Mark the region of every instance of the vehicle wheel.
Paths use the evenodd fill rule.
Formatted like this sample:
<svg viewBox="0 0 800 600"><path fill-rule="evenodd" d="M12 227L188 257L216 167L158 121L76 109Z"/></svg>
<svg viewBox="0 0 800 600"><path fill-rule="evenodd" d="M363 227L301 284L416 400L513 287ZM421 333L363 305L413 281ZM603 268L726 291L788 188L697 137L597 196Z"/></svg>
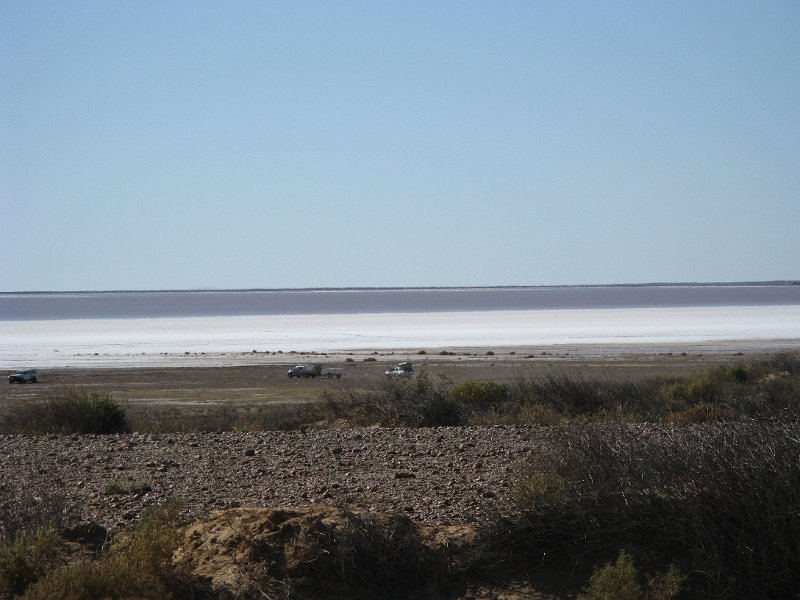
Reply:
<svg viewBox="0 0 800 600"><path fill-rule="evenodd" d="M338 379L340 379L342 375L341 374L337 374L336 377Z"/></svg>
<svg viewBox="0 0 800 600"><path fill-rule="evenodd" d="M31 381L31 383L36 383L38 382L37 378L32 378Z"/></svg>
<svg viewBox="0 0 800 600"><path fill-rule="evenodd" d="M332 373L328 373L327 376L328 379L332 379L333 375Z"/></svg>

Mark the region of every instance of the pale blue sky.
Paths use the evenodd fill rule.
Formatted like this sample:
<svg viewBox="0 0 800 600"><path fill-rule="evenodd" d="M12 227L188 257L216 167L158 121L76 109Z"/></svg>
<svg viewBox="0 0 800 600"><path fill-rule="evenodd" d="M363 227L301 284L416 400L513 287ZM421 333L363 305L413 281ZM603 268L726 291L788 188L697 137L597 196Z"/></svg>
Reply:
<svg viewBox="0 0 800 600"><path fill-rule="evenodd" d="M464 2L162 2L6 0L0 4L0 290L240 288L382 286L523 285L800 279L800 1Z"/></svg>

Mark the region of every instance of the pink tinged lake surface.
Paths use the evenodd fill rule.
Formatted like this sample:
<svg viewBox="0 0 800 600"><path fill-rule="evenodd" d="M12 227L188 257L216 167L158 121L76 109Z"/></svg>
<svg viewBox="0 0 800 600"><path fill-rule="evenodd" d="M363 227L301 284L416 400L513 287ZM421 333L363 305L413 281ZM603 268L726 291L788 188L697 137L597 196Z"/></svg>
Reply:
<svg viewBox="0 0 800 600"><path fill-rule="evenodd" d="M800 305L518 310L490 311L342 314L269 315L100 319L20 320L0 321L0 368L82 366L137 366L167 364L196 364L198 358L185 356L205 353L205 364L243 364L245 352L336 352L397 349L411 351L445 348L520 348L539 351L558 346L581 348L605 346L607 351L654 351L666 348L690 351L699 347L730 349L773 349L800 348Z"/></svg>

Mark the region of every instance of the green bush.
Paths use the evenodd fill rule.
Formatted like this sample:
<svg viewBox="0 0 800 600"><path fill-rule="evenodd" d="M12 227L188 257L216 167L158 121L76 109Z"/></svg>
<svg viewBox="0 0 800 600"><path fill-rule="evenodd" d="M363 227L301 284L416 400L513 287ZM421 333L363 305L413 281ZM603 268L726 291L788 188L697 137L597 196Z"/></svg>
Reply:
<svg viewBox="0 0 800 600"><path fill-rule="evenodd" d="M104 494L109 495L122 495L133 494L133 495L146 493L151 491L152 487L147 483L142 481L124 481L120 479L116 479L105 486L104 490Z"/></svg>
<svg viewBox="0 0 800 600"><path fill-rule="evenodd" d="M623 549L615 563L608 563L604 566L595 570L591 577L589 585L583 594L579 595L577 600L670 600L678 596L681 591L685 579L673 565L666 572L658 574L645 580L639 572L632 557Z"/></svg>
<svg viewBox="0 0 800 600"><path fill-rule="evenodd" d="M630 555L623 551L614 564L610 563L594 572L587 590L578 596L578 600L645 600L645 593L639 584L637 570Z"/></svg>
<svg viewBox="0 0 800 600"><path fill-rule="evenodd" d="M748 379L748 375L746 370L742 367L732 367L727 369L726 374L729 379L737 383L745 383Z"/></svg>
<svg viewBox="0 0 800 600"><path fill-rule="evenodd" d="M6 419L2 429L7 432L38 434L59 433L95 434L130 433L131 428L126 409L121 403L108 394L72 387L64 387L46 392L43 397L13 410Z"/></svg>

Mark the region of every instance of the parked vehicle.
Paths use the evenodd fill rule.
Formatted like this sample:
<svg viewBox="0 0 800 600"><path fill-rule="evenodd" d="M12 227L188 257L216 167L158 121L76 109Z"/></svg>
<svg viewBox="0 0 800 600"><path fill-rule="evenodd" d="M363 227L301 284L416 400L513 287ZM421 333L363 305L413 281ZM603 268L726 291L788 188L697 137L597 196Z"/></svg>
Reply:
<svg viewBox="0 0 800 600"><path fill-rule="evenodd" d="M34 369L30 369L22 371L13 373L7 377L9 382L10 383L37 383L39 376L38 371Z"/></svg>
<svg viewBox="0 0 800 600"><path fill-rule="evenodd" d="M412 363L408 362L404 362L399 364L390 370L386 371L385 374L387 378L413 378L413 370Z"/></svg>
<svg viewBox="0 0 800 600"><path fill-rule="evenodd" d="M329 367L323 368L322 365L316 364L304 364L294 366L288 373L288 378L303 377L309 377L313 378L317 377L338 378L342 377L344 370L341 368L333 368Z"/></svg>

